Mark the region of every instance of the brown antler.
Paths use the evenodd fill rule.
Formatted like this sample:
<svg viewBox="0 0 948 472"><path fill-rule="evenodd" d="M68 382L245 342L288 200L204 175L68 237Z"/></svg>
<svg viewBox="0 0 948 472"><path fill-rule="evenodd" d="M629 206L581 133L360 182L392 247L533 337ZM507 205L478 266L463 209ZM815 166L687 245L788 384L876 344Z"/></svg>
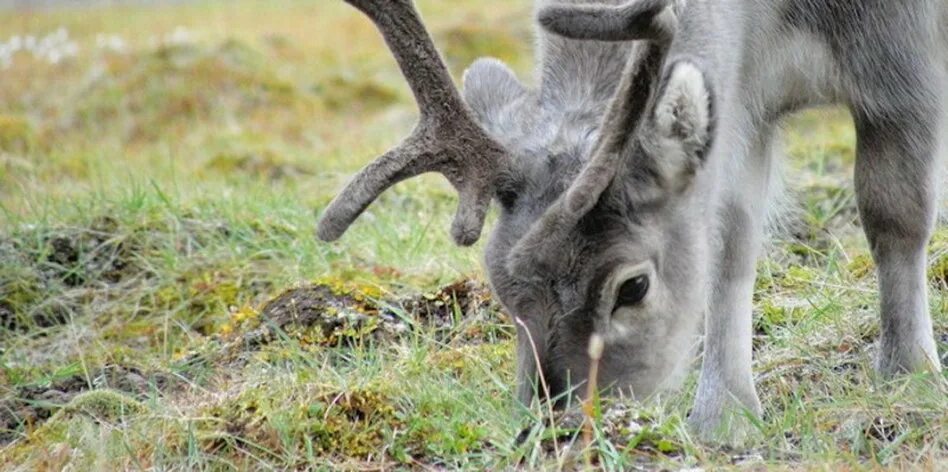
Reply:
<svg viewBox="0 0 948 472"><path fill-rule="evenodd" d="M411 0L344 0L372 18L396 59L417 101L422 116L412 134L400 144L363 168L330 204L319 223L318 236L327 241L338 239L358 216L386 189L403 180L426 172L438 172L444 175L459 193L459 204L452 227L452 237L459 245L471 245L479 238L491 197L496 176L508 169L509 157L503 147L492 139L474 120L452 80Z"/></svg>
<svg viewBox="0 0 948 472"><path fill-rule="evenodd" d="M594 207L613 181L627 157L626 150L644 118L678 20L666 0L633 0L622 6L555 5L544 8L539 13L541 24L556 33L565 32L573 36L606 40L625 38L658 38L638 43L632 51L603 121L601 133L590 159L560 199L556 201L517 243L509 256L510 272L523 276L542 274L549 270L548 262L554 262L559 253L557 248L562 246L578 222ZM604 19L597 26L596 18ZM621 20L610 19L617 15Z"/></svg>
<svg viewBox="0 0 948 472"><path fill-rule="evenodd" d="M546 30L571 39L587 39L605 41L623 41L647 39L669 41L674 34L676 26L676 17L669 9L667 13L661 14L668 6L671 0L634 0L622 5L572 4L554 4L539 10L538 21Z"/></svg>

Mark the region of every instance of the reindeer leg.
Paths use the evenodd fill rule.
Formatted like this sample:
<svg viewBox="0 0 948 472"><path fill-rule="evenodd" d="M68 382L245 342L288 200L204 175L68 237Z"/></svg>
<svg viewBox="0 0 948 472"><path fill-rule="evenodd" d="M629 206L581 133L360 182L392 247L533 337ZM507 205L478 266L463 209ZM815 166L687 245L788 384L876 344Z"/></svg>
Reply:
<svg viewBox="0 0 948 472"><path fill-rule="evenodd" d="M937 100L911 107L902 107L873 117L855 110L858 141L855 179L860 216L878 271L882 323L878 369L884 375L889 376L903 372L924 371L941 371L928 306L926 271L927 261L926 249L934 226L940 173L938 154L944 152L946 143L941 120L944 116ZM934 87L927 90L933 98L944 94ZM925 90L920 84L918 90Z"/></svg>
<svg viewBox="0 0 948 472"><path fill-rule="evenodd" d="M774 158L773 129L769 128L760 134L756 145L751 147L751 157L732 154L726 157L747 162L748 175L741 179L742 185L723 190L731 195L719 210L719 257L713 282L706 322L703 360L698 389L689 422L702 439L739 444L749 431L748 416L758 416L763 412L755 388L752 371L752 303L757 261L761 245L766 198L771 177L771 166ZM724 146L720 148L732 152L740 146Z"/></svg>

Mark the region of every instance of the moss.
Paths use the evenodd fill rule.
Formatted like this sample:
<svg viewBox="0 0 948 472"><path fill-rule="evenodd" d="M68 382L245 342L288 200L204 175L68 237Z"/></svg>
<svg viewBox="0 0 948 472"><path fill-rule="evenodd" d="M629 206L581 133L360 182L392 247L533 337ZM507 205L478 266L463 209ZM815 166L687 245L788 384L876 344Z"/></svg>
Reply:
<svg viewBox="0 0 948 472"><path fill-rule="evenodd" d="M208 307L223 305L225 308L236 304L241 290L239 282L232 280L225 271L217 270L209 270L203 272L197 277L193 279L190 284L190 295L194 300L194 306L202 305Z"/></svg>
<svg viewBox="0 0 948 472"><path fill-rule="evenodd" d="M201 425L200 437L205 450L216 452L231 447L239 441L275 447L281 442L287 441L312 448L313 453L323 457L337 456L365 459L371 458L380 459L392 436L401 426L393 400L386 389L375 386L358 387L341 391L295 392L279 390L279 386L262 386L245 390L240 396L209 408L203 415L218 419Z"/></svg>
<svg viewBox="0 0 948 472"><path fill-rule="evenodd" d="M819 277L819 272L815 269L803 266L790 266L779 277L775 277L776 284L786 289L798 289L807 287Z"/></svg>
<svg viewBox="0 0 948 472"><path fill-rule="evenodd" d="M350 292L341 282L330 286L323 284L289 290L267 303L261 311L262 317L305 345L340 346L358 345L381 334L380 328L383 323L379 316L379 309L362 292Z"/></svg>
<svg viewBox="0 0 948 472"><path fill-rule="evenodd" d="M427 462L437 462L438 458L451 458L484 451L489 446L487 429L484 421L458 413L457 399L428 397L414 401L411 409L399 413L403 426L393 446L396 458L404 459L411 458L423 458Z"/></svg>
<svg viewBox="0 0 948 472"><path fill-rule="evenodd" d="M854 279L863 279L875 273L875 265L872 257L868 254L861 254L852 259L847 266L847 270Z"/></svg>
<svg viewBox="0 0 948 472"><path fill-rule="evenodd" d="M426 364L431 368L450 372L460 378L467 378L478 375L477 370L472 367L472 361L478 365L494 371L500 371L506 366L511 365L514 356L511 343L484 343L482 344L472 344L459 346L453 349L436 351L431 354Z"/></svg>
<svg viewBox="0 0 948 472"><path fill-rule="evenodd" d="M49 419L48 423L54 423L74 415L83 415L91 417L97 420L114 421L122 417L143 412L146 408L140 402L120 392L109 389L101 389L84 392L77 395L65 406Z"/></svg>
<svg viewBox="0 0 948 472"><path fill-rule="evenodd" d="M755 331L762 333L772 333L773 327L785 327L792 326L804 320L806 316L806 310L799 306L781 306L773 304L770 300L760 301L760 311L758 316L754 318Z"/></svg>
<svg viewBox="0 0 948 472"><path fill-rule="evenodd" d="M383 390L371 388L361 388L335 394L320 396L306 408L305 418L309 420L309 431L318 449L326 453L337 454L363 458L376 455L383 449L388 437L399 425L392 399Z"/></svg>

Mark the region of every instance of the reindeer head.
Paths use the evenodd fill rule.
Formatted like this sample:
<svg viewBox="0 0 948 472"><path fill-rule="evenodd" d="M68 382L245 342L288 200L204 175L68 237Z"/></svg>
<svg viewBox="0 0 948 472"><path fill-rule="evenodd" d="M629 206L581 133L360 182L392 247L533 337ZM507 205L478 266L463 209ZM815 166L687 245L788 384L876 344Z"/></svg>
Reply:
<svg viewBox="0 0 948 472"><path fill-rule="evenodd" d="M505 65L493 60L478 60L466 73L463 97L456 91L410 0L346 0L370 16L379 26L417 97L422 115L418 128L405 142L363 169L326 210L318 232L322 239L335 240L382 191L398 181L424 172L439 171L457 188L461 200L451 233L459 244L469 245L478 239L489 200L498 201L501 215L487 247L486 263L494 292L508 311L518 320L520 396L528 402L538 377L544 378L554 397L585 381L588 367L587 345L593 332L607 340L600 368L600 385L644 396L671 384L693 345L694 329L705 307L705 236L695 180L711 135L711 93L699 68L689 63L665 64L665 55L675 27L675 16L665 0L640 0L621 6L555 5L540 9L540 24L560 36L543 35L540 89L528 90Z"/></svg>

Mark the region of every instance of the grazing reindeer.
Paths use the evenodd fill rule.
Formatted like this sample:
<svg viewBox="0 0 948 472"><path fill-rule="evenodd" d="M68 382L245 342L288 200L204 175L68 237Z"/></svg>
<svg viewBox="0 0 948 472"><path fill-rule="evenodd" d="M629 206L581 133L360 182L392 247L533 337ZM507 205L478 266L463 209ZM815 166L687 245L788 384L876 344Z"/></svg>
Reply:
<svg viewBox="0 0 948 472"><path fill-rule="evenodd" d="M487 248L486 263L495 295L518 320L518 396L531 402L539 376L555 397L585 381L589 366L585 348L594 333L607 341L599 368L599 386L643 396L673 386L688 362L699 319L705 315L704 359L691 423L703 437L713 437L738 412L761 413L751 371L752 292L769 197L774 193L775 133L782 116L809 105L847 103L858 126L856 181L860 213L880 273L882 333L879 367L883 373L940 369L927 306L925 249L934 224L940 154L945 152L947 4L941 1L755 0L634 0L628 3L538 2L540 24L551 33L541 33L539 89L524 88L507 68L493 60L479 60L467 71L462 101L409 0L346 0L374 19L398 61L421 107L421 121L409 139L362 170L328 207L318 228L321 239L335 240L382 191L399 181L430 170L440 172L457 188L461 202L451 230L456 242L467 245L478 238L491 197L500 202L500 217Z"/></svg>

